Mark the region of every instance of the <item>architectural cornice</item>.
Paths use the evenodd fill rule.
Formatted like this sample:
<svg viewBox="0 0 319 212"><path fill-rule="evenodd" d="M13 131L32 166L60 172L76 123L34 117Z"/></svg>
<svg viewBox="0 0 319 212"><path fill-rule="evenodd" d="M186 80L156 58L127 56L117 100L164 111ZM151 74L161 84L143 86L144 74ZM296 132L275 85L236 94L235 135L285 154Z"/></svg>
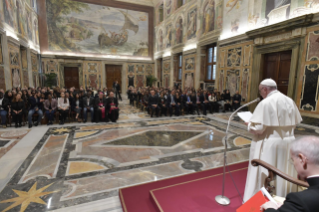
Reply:
<svg viewBox="0 0 319 212"><path fill-rule="evenodd" d="M229 44L236 42L245 40L249 38L246 34L242 34L232 37L222 40L218 41L218 45L221 45L219 46Z"/></svg>
<svg viewBox="0 0 319 212"><path fill-rule="evenodd" d="M276 34L277 33L281 33L305 26L311 24L313 20L314 14L309 14L287 20L282 22L281 22L267 26L257 29L249 31L248 30L245 34L250 38L254 38L259 37Z"/></svg>

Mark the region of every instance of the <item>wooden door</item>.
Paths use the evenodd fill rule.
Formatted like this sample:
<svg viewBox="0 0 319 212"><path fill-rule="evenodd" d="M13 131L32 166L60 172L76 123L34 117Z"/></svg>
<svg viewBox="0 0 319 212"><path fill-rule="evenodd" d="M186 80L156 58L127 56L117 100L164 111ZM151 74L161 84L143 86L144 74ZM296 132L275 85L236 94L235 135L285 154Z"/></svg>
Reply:
<svg viewBox="0 0 319 212"><path fill-rule="evenodd" d="M117 79L119 86L120 84L120 88L122 84L121 79L122 79L121 74L122 66L118 65L107 65L105 66L106 74L106 84L109 91L113 89L113 84Z"/></svg>
<svg viewBox="0 0 319 212"><path fill-rule="evenodd" d="M290 51L284 51L286 52L281 52L266 54L264 58L264 79L267 78L271 78L276 81L278 89L282 93L287 95L288 91L289 77L291 60L291 56L292 52Z"/></svg>
<svg viewBox="0 0 319 212"><path fill-rule="evenodd" d="M64 75L65 87L68 89L72 87L76 87L74 88L79 89L79 74L78 67L64 67Z"/></svg>

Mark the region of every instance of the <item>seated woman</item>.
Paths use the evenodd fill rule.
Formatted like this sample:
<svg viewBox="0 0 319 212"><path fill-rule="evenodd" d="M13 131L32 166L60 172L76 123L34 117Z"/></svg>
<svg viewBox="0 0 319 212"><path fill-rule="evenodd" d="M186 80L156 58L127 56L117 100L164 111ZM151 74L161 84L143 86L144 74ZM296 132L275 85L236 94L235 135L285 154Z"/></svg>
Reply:
<svg viewBox="0 0 319 212"><path fill-rule="evenodd" d="M78 121L79 123L79 116L83 107L82 100L81 101L80 97L78 92L75 96L75 98L73 99L71 107L72 111L74 111L76 114L75 118L77 122Z"/></svg>
<svg viewBox="0 0 319 212"><path fill-rule="evenodd" d="M119 113L118 102L117 98L114 97L114 93L111 91L109 95L109 97L106 101L106 106L109 118L110 118L112 122L116 122L119 116Z"/></svg>
<svg viewBox="0 0 319 212"><path fill-rule="evenodd" d="M24 101L21 98L21 94L18 93L12 101L12 105L11 106L12 112L11 112L13 119L13 120L15 123L15 127L17 128L23 126L21 125L23 112L25 105Z"/></svg>
<svg viewBox="0 0 319 212"><path fill-rule="evenodd" d="M48 94L48 98L46 101L45 99L44 106L46 116L48 119L48 124L46 125L52 125L53 123L54 118L54 114L57 108L57 103L56 99L53 99L51 94Z"/></svg>
<svg viewBox="0 0 319 212"><path fill-rule="evenodd" d="M211 92L213 93L209 96L210 110L211 113L215 112L219 112L219 104L217 102L217 96L216 98L215 93Z"/></svg>
<svg viewBox="0 0 319 212"><path fill-rule="evenodd" d="M64 92L61 92L60 96L62 97L58 98L58 109L59 113L60 125L63 125L69 113L69 106L70 108L69 100L66 96Z"/></svg>
<svg viewBox="0 0 319 212"><path fill-rule="evenodd" d="M95 107L94 111L95 115L95 119L96 123L101 122L99 121L104 121L108 122L108 116L106 114L105 108L106 104L106 100L102 92L100 92L95 100L95 102L94 107Z"/></svg>

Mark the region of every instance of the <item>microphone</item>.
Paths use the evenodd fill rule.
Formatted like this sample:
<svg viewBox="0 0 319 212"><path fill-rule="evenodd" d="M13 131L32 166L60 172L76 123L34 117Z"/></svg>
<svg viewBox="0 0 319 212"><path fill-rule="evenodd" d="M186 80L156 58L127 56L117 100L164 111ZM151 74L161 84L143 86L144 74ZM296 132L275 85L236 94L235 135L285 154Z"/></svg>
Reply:
<svg viewBox="0 0 319 212"><path fill-rule="evenodd" d="M215 201L220 204L223 205L229 205L230 203L230 199L225 196L224 196L225 178L225 174L226 170L225 169L227 164L226 160L227 158L226 154L227 152L227 148L228 132L230 124L231 121L233 116L241 109L247 106L260 101L260 97L256 98L256 99L245 104L240 107L230 115L227 126L225 136L225 142L224 159L224 165L223 176L223 180L222 195L219 195L215 197ZM242 198L240 193L238 191L240 198L241 197L243 203L243 198ZM238 192L237 186L236 185L234 181L233 182Z"/></svg>

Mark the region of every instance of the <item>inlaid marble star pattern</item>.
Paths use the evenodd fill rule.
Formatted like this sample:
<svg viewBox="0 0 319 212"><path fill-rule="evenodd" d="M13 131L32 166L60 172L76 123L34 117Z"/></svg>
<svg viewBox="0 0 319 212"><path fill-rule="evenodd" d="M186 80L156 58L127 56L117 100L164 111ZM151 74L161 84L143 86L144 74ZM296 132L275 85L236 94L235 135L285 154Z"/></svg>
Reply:
<svg viewBox="0 0 319 212"><path fill-rule="evenodd" d="M9 211L11 209L20 205L21 205L21 207L20 212L24 212L27 208L31 202L32 202L40 204L47 205L47 203L43 201L40 197L57 192L59 191L42 192L45 190L50 187L53 183L52 183L37 190L37 182L35 182L28 192L16 190L13 189L13 191L19 196L14 198L2 201L0 203L7 203L14 202L14 203L2 211L3 212Z"/></svg>

